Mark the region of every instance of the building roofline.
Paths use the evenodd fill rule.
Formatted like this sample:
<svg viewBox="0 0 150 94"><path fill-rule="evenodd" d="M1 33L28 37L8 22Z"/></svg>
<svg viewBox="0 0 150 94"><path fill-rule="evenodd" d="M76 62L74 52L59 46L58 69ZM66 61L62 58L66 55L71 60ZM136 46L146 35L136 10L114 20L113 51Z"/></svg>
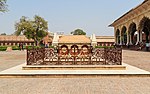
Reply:
<svg viewBox="0 0 150 94"><path fill-rule="evenodd" d="M114 22L115 23L128 14L132 11L138 8L148 1L149 0L144 0L143 2L134 8L133 8L124 14L116 20L111 24L110 23L109 27L113 27Z"/></svg>
<svg viewBox="0 0 150 94"><path fill-rule="evenodd" d="M98 37L115 37L113 36L95 36Z"/></svg>

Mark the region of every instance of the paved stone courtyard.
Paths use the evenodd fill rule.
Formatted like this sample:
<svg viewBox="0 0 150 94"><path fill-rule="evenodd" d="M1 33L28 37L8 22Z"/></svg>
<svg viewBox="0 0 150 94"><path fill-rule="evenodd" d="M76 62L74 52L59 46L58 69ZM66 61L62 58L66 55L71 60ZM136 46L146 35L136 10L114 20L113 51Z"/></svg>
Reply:
<svg viewBox="0 0 150 94"><path fill-rule="evenodd" d="M17 65L22 64L25 62L25 57L26 57L25 53L27 52L23 51L14 51L10 52L0 51L0 71L2 71L9 68L13 67Z"/></svg>
<svg viewBox="0 0 150 94"><path fill-rule="evenodd" d="M92 77L64 78L0 78L0 94L149 94L150 90L150 77L121 77L117 76L113 77L114 76L109 77L103 76L101 77ZM127 63L146 70L150 71L150 62L149 58L150 54L149 52L126 51L127 50L123 51L123 62ZM15 51L11 52L0 52L0 71L4 70L17 65L21 64L25 62L25 51ZM139 63L142 62L141 64Z"/></svg>
<svg viewBox="0 0 150 94"><path fill-rule="evenodd" d="M137 67L145 70L150 71L150 52L145 52L135 51L123 50L123 62ZM26 60L25 61L26 56L26 52L24 51L19 51L5 52L1 52L0 50L0 71L16 66L16 65L23 64Z"/></svg>
<svg viewBox="0 0 150 94"><path fill-rule="evenodd" d="M0 94L149 94L150 90L150 78L144 77L146 78L135 77L131 78L121 77L101 77L97 78L13 78L5 79L7 78L0 79Z"/></svg>
<svg viewBox="0 0 150 94"><path fill-rule="evenodd" d="M150 52L136 51L124 50L123 53L123 62L137 67L148 71L150 72Z"/></svg>

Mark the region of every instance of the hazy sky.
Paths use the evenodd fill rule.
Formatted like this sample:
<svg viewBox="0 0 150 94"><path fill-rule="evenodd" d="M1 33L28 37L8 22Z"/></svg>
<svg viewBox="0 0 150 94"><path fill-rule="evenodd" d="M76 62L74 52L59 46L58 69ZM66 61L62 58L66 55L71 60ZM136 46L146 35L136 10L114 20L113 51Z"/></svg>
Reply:
<svg viewBox="0 0 150 94"><path fill-rule="evenodd" d="M22 17L20 16L26 16L32 19L34 15L38 15L42 17L46 20L48 21L49 27L49 31L55 32L62 31L66 34L68 34L72 31L78 28L82 29L87 32L87 35L90 35L94 33L97 35L113 35L113 28L107 26L110 24L119 17L128 11L144 1L145 0L7 0L8 7L9 11L6 13L0 13L0 33L6 32L7 34L11 34L15 32L14 24Z"/></svg>

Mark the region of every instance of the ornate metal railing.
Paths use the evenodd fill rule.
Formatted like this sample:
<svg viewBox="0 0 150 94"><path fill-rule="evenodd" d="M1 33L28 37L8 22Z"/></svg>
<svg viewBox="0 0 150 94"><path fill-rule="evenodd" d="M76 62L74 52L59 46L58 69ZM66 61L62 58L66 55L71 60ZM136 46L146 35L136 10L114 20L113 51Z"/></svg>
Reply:
<svg viewBox="0 0 150 94"><path fill-rule="evenodd" d="M27 49L27 65L44 65L45 51L45 49L43 48L38 48L34 49L29 49L31 50Z"/></svg>
<svg viewBox="0 0 150 94"><path fill-rule="evenodd" d="M122 49L120 48L104 48L88 49L88 50L84 52L83 49L80 49L77 51L74 50L74 53L72 53L72 49L68 49L68 52L66 54L62 54L60 50L61 49L44 48L41 48L37 49L27 50L27 65L121 65L122 63Z"/></svg>
<svg viewBox="0 0 150 94"><path fill-rule="evenodd" d="M105 49L105 59L106 65L121 65L122 63L122 49L120 48L115 48L111 49Z"/></svg>

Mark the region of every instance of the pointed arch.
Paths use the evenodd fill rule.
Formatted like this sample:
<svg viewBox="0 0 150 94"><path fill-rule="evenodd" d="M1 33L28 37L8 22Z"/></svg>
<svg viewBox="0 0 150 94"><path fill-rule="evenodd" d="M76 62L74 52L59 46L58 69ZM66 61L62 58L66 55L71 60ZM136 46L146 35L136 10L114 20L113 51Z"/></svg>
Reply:
<svg viewBox="0 0 150 94"><path fill-rule="evenodd" d="M121 40L124 45L128 44L127 43L127 28L124 26L123 25L121 32Z"/></svg>
<svg viewBox="0 0 150 94"><path fill-rule="evenodd" d="M130 44L136 44L137 40L137 33L136 35L137 27L136 25L133 21L129 26L129 30L128 28L129 31L128 36L129 34L129 38Z"/></svg>
<svg viewBox="0 0 150 94"><path fill-rule="evenodd" d="M150 43L150 18L146 17L144 17L141 19L138 29L139 27L140 32L142 32L142 42L146 43Z"/></svg>
<svg viewBox="0 0 150 94"><path fill-rule="evenodd" d="M116 43L119 44L120 44L120 30L118 28L116 31L115 37L116 35Z"/></svg>

